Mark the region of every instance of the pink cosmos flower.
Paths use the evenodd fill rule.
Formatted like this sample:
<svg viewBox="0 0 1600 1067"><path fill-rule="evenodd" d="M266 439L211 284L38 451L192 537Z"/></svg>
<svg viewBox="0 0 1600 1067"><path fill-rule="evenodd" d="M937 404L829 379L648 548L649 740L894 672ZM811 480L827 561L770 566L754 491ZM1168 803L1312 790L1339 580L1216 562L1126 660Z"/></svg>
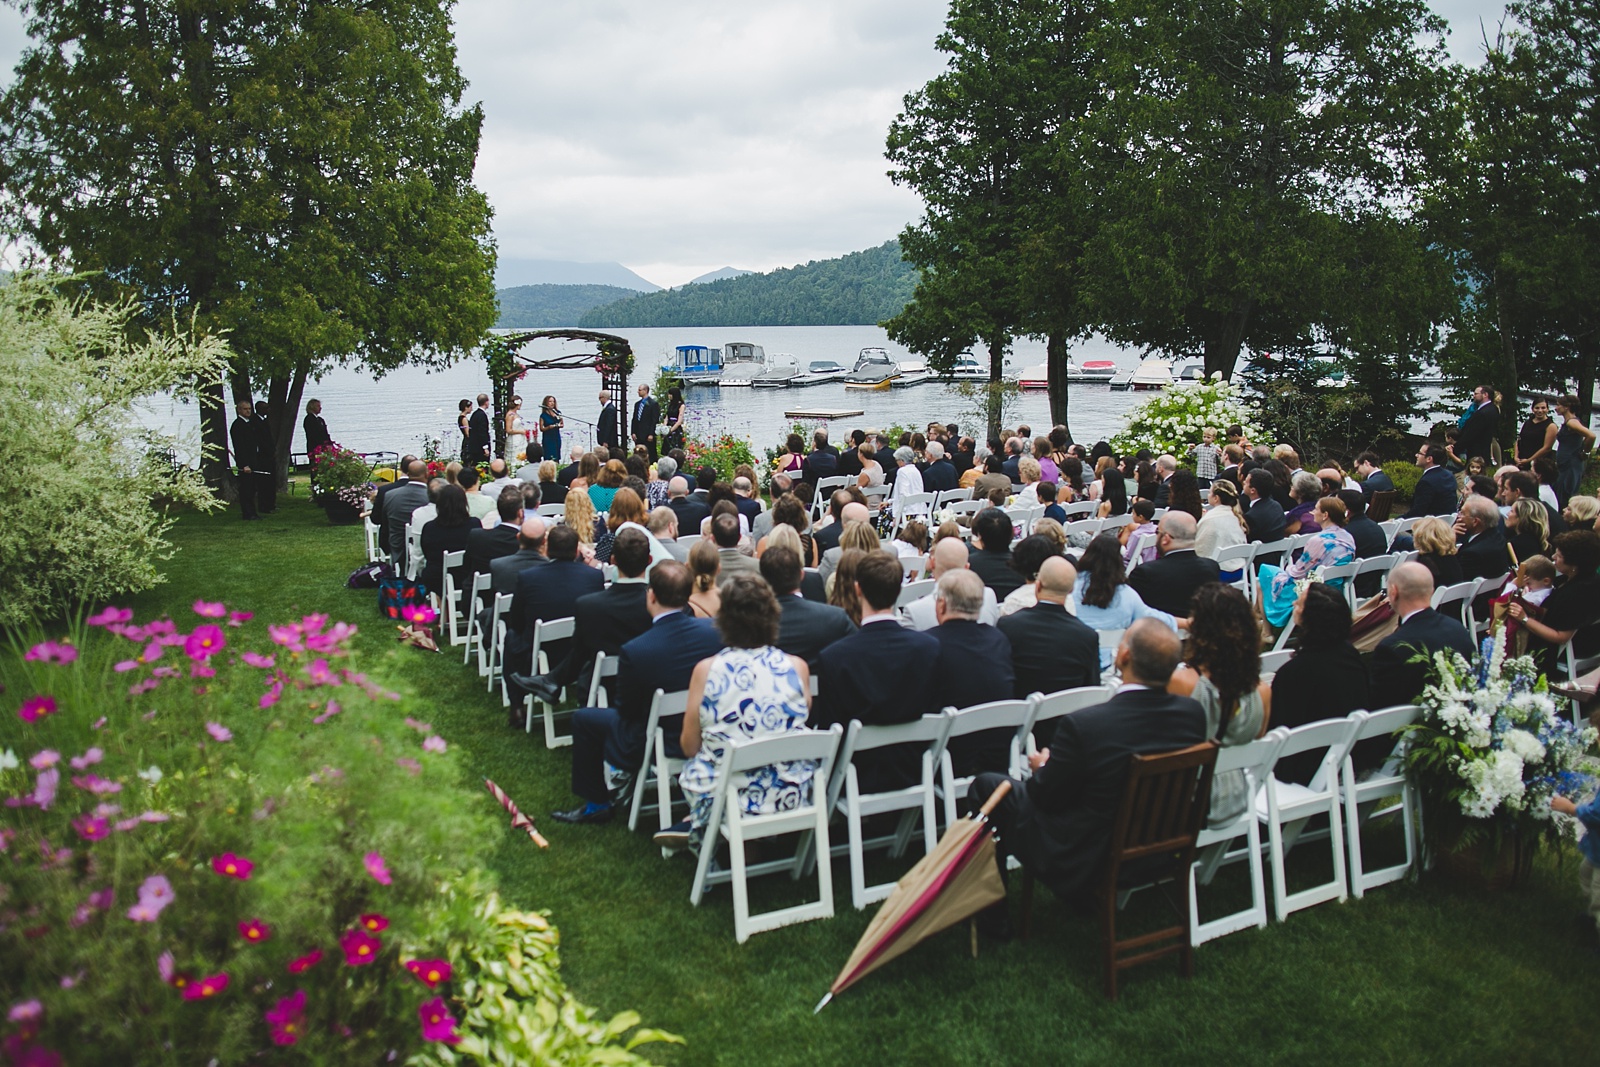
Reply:
<svg viewBox="0 0 1600 1067"><path fill-rule="evenodd" d="M319 725L327 721L342 711L342 707L337 701L329 700L325 711L314 718L313 723Z"/></svg>
<svg viewBox="0 0 1600 1067"><path fill-rule="evenodd" d="M133 616L132 610L108 605L100 612L88 617L86 624L93 626L108 626L114 624L124 624L130 622Z"/></svg>
<svg viewBox="0 0 1600 1067"><path fill-rule="evenodd" d="M73 853L72 849L54 849L46 839L41 838L40 849L42 860L41 864L42 868L49 869L63 866L71 860Z"/></svg>
<svg viewBox="0 0 1600 1067"><path fill-rule="evenodd" d="M39 772L36 779L35 790L32 798L32 804L44 810L48 810L56 797L59 785L60 772L52 768Z"/></svg>
<svg viewBox="0 0 1600 1067"><path fill-rule="evenodd" d="M226 647L227 641L222 629L214 624L208 624L197 627L184 641L185 654L192 660L205 661Z"/></svg>
<svg viewBox="0 0 1600 1067"><path fill-rule="evenodd" d="M392 884L392 878L381 855L376 851L365 854L364 864L368 874L381 884L386 885Z"/></svg>
<svg viewBox="0 0 1600 1067"><path fill-rule="evenodd" d="M130 831L136 828L140 823L139 818L128 818L116 822L112 827L115 832L121 833Z"/></svg>
<svg viewBox="0 0 1600 1067"><path fill-rule="evenodd" d="M102 802L97 804L93 813L96 817L107 818L119 814L121 810L120 805Z"/></svg>
<svg viewBox="0 0 1600 1067"><path fill-rule="evenodd" d="M205 728L209 735L218 742L226 742L231 741L233 736L230 730L218 723L212 722L207 722Z"/></svg>
<svg viewBox="0 0 1600 1067"><path fill-rule="evenodd" d="M91 725L91 729L98 731L104 727L108 721L108 717L102 716Z"/></svg>
<svg viewBox="0 0 1600 1067"><path fill-rule="evenodd" d="M47 769L59 762L60 754L54 749L43 749L28 760L32 767L39 770Z"/></svg>
<svg viewBox="0 0 1600 1067"><path fill-rule="evenodd" d="M446 1003L442 997L436 997L418 1007L423 1040L455 1044L461 1042L461 1035L455 1032L456 1021L449 1013Z"/></svg>
<svg viewBox="0 0 1600 1067"><path fill-rule="evenodd" d="M359 925L367 931L375 933L385 930L389 924L388 918L378 913L366 913L359 917Z"/></svg>
<svg viewBox="0 0 1600 1067"><path fill-rule="evenodd" d="M161 875L151 875L140 886L138 902L126 913L129 919L142 922L153 922L159 915L174 899L174 894L170 883L166 877Z"/></svg>
<svg viewBox="0 0 1600 1067"><path fill-rule="evenodd" d="M256 917L248 921L239 923L238 928L242 937L248 942L255 943L263 942L271 938L271 927Z"/></svg>
<svg viewBox="0 0 1600 1067"><path fill-rule="evenodd" d="M158 974L163 982L170 984L175 976L175 959L173 953L169 950L162 953L158 958Z"/></svg>
<svg viewBox="0 0 1600 1067"><path fill-rule="evenodd" d="M308 650L320 653L338 653L342 645L358 632L358 627L340 621L325 632L305 635L305 645Z"/></svg>
<svg viewBox="0 0 1600 1067"><path fill-rule="evenodd" d="M437 613L430 605L422 604L402 608L402 618L409 623L426 625L434 622L437 618Z"/></svg>
<svg viewBox="0 0 1600 1067"><path fill-rule="evenodd" d="M229 976L223 972L187 985L183 990L183 999L188 1000L200 1000L212 997L220 993L226 989L229 983Z"/></svg>
<svg viewBox="0 0 1600 1067"><path fill-rule="evenodd" d="M277 703L281 695L283 687L281 680L274 680L269 688L258 701L258 706L263 710Z"/></svg>
<svg viewBox="0 0 1600 1067"><path fill-rule="evenodd" d="M115 794L121 791L122 785L118 782L102 778L96 774L90 774L72 777L72 784L79 788L97 795Z"/></svg>
<svg viewBox="0 0 1600 1067"><path fill-rule="evenodd" d="M147 678L129 687L128 692L130 696L138 696L151 691L158 687L160 683L158 679L152 678ZM153 717L154 713L153 711L146 716L147 719Z"/></svg>
<svg viewBox="0 0 1600 1067"><path fill-rule="evenodd" d="M115 894L114 887L109 886L91 893L87 901L90 906L99 910L109 910L113 905Z"/></svg>
<svg viewBox="0 0 1600 1067"><path fill-rule="evenodd" d="M25 722L32 723L43 717L53 713L57 710L57 704L53 697L48 695L36 695L24 700L18 711L18 716Z"/></svg>
<svg viewBox="0 0 1600 1067"><path fill-rule="evenodd" d="M251 651L246 651L241 658L248 666L266 669L273 667L275 662L274 658Z"/></svg>
<svg viewBox="0 0 1600 1067"><path fill-rule="evenodd" d="M83 770L102 761L104 755L103 750L98 747L91 747L81 756L72 758L69 762L73 769Z"/></svg>
<svg viewBox="0 0 1600 1067"><path fill-rule="evenodd" d="M299 624L304 633L311 634L319 632L327 624L329 616L324 613L315 613L304 616Z"/></svg>
<svg viewBox="0 0 1600 1067"><path fill-rule="evenodd" d="M145 633L150 636L168 636L176 634L176 625L171 619L161 619L152 621L145 626Z"/></svg>
<svg viewBox="0 0 1600 1067"><path fill-rule="evenodd" d="M306 995L302 989L292 995L279 1000L274 1008L265 1012L264 1017L270 1028L274 1045L286 1046L295 1044L303 1027Z"/></svg>
<svg viewBox="0 0 1600 1067"><path fill-rule="evenodd" d="M36 661L59 664L71 663L78 658L78 652L73 645L51 641L45 641L30 648L25 654L25 661Z"/></svg>
<svg viewBox="0 0 1600 1067"><path fill-rule="evenodd" d="M303 648L300 629L296 624L282 625L269 624L268 629L269 636L277 644L291 650L299 650Z"/></svg>
<svg viewBox="0 0 1600 1067"><path fill-rule="evenodd" d="M431 733L433 728L431 724L425 723L408 716L404 720L405 725L419 732L426 734Z"/></svg>
<svg viewBox="0 0 1600 1067"><path fill-rule="evenodd" d="M253 862L231 852L227 852L213 858L211 865L214 871L220 875L235 878L242 881L250 879L254 866Z"/></svg>
<svg viewBox="0 0 1600 1067"><path fill-rule="evenodd" d="M289 972L293 974L299 974L314 966L322 960L323 954L320 949L313 949L310 953L292 960L288 965Z"/></svg>
<svg viewBox="0 0 1600 1067"><path fill-rule="evenodd" d="M339 942L348 966L361 966L371 963L382 948L381 940L359 929L351 929L342 935Z"/></svg>
<svg viewBox="0 0 1600 1067"><path fill-rule="evenodd" d="M229 627L237 627L253 618L253 613L241 611L234 611L229 614L228 623Z"/></svg>
<svg viewBox="0 0 1600 1067"><path fill-rule="evenodd" d="M422 745L424 751L435 753L443 753L447 751L447 745L443 738L437 735L433 735L425 739Z"/></svg>
<svg viewBox="0 0 1600 1067"><path fill-rule="evenodd" d="M311 684L315 686L340 684L337 676L325 658L317 658L307 668L307 677Z"/></svg>
<svg viewBox="0 0 1600 1067"><path fill-rule="evenodd" d="M74 830L86 841L97 841L107 837L110 831L108 822L106 818L84 815L73 819L71 823Z"/></svg>
<svg viewBox="0 0 1600 1067"><path fill-rule="evenodd" d="M156 823L165 822L170 820L170 815L162 812L152 811L145 811L138 817L140 822L149 823Z"/></svg>
<svg viewBox="0 0 1600 1067"><path fill-rule="evenodd" d="M419 761L415 759L407 757L403 757L395 759L395 763L409 772L414 776L420 774L423 768Z"/></svg>
<svg viewBox="0 0 1600 1067"><path fill-rule="evenodd" d="M207 602L203 600L196 600L193 605L194 612L204 618L222 618L227 614L227 610L223 602Z"/></svg>
<svg viewBox="0 0 1600 1067"><path fill-rule="evenodd" d="M200 662L191 664L190 673L191 678L203 679L215 677L216 673L215 669ZM194 691L198 694L203 694L206 690L202 687L197 687Z"/></svg>
<svg viewBox="0 0 1600 1067"><path fill-rule="evenodd" d="M405 962L404 967L431 989L443 982L450 980L452 973L451 963L442 959L432 959L428 960L413 960Z"/></svg>
<svg viewBox="0 0 1600 1067"><path fill-rule="evenodd" d="M36 998L16 1003L9 1009L7 1017L9 1021L17 1023L39 1022L43 1015L43 1008L41 1002Z"/></svg>

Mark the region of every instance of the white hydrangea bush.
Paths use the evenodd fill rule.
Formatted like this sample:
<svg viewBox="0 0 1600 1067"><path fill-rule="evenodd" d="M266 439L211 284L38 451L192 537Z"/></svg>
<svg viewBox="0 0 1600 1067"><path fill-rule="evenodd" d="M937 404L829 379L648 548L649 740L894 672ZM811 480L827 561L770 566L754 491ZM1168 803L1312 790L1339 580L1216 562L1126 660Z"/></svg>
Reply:
<svg viewBox="0 0 1600 1067"><path fill-rule="evenodd" d="M1177 386L1157 392L1129 413L1123 427L1109 442L1118 454L1131 454L1145 447L1157 454L1170 453L1184 460L1189 447L1202 441L1203 430L1210 426L1218 431L1218 444L1229 426L1238 424L1251 442L1259 442L1262 434L1257 413L1238 387L1216 375L1210 380L1190 386Z"/></svg>

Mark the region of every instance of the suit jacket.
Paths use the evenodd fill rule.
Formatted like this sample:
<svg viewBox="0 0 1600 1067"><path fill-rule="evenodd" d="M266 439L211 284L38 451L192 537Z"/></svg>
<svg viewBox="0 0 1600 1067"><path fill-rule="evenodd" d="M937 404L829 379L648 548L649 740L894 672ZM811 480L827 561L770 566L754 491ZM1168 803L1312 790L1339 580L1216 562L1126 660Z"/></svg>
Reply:
<svg viewBox="0 0 1600 1067"><path fill-rule="evenodd" d="M854 477L862 473L862 466L858 450L854 447L841 451L837 469L835 473L839 476Z"/></svg>
<svg viewBox="0 0 1600 1067"><path fill-rule="evenodd" d="M925 632L939 642L940 650L935 667L935 689L940 703L960 709L1012 697L1014 687L1011 643L997 627L966 619L952 619ZM962 777L984 772L1008 773L1010 745L1014 729L998 728L953 738L949 745L955 774Z"/></svg>
<svg viewBox="0 0 1600 1067"><path fill-rule="evenodd" d="M493 559L489 562L489 571L492 577L491 587L494 594L515 594L519 577L523 571L545 565L550 562L547 557L537 550L520 547L515 553Z"/></svg>
<svg viewBox="0 0 1600 1067"><path fill-rule="evenodd" d="M1342 718L1354 711L1378 707L1371 702L1367 673L1359 652L1346 640L1332 645L1302 646L1293 659L1277 671L1272 681L1271 725L1292 728L1322 720ZM1323 760L1320 750L1283 758L1273 767L1273 775L1281 781L1308 785ZM1380 765L1394 745L1393 738L1373 738L1358 744L1354 753L1358 770L1372 769Z"/></svg>
<svg viewBox="0 0 1600 1067"><path fill-rule="evenodd" d="M1488 577L1496 578L1510 571L1510 558L1506 550L1507 542L1503 528L1498 525L1494 528L1486 530L1470 540L1459 544L1456 555L1461 567L1463 580Z"/></svg>
<svg viewBox="0 0 1600 1067"><path fill-rule="evenodd" d="M412 513L429 502L427 485L422 482L408 482L392 490L384 499L384 526L385 542L398 573L403 574L405 570L405 528L411 517Z"/></svg>
<svg viewBox="0 0 1600 1067"><path fill-rule="evenodd" d="M1003 599L1026 582L1022 575L1010 567L1010 551L993 551L975 547L969 554L969 568L976 573L988 588L992 589L998 599Z"/></svg>
<svg viewBox="0 0 1600 1067"><path fill-rule="evenodd" d="M1281 539L1286 528L1286 521L1283 507L1273 497L1262 497L1250 505L1245 514L1248 535L1251 541L1269 542Z"/></svg>
<svg viewBox="0 0 1600 1067"><path fill-rule="evenodd" d="M1498 430L1500 412L1491 400L1476 408L1459 430L1457 442L1457 453L1463 461L1474 456L1483 457L1487 462L1491 457L1491 445Z"/></svg>
<svg viewBox="0 0 1600 1067"><path fill-rule="evenodd" d="M375 525L383 526L385 517L384 508L387 495L403 485L409 484L409 478L400 477L393 481L381 484L377 488L371 507L371 518Z"/></svg>
<svg viewBox="0 0 1600 1067"><path fill-rule="evenodd" d="M930 631L938 625L935 609L935 595L931 593L908 604L902 611L903 618L911 628L921 631ZM996 624L1000 617L999 603L992 588L985 587L983 604L977 621L981 624L992 626Z"/></svg>
<svg viewBox="0 0 1600 1067"><path fill-rule="evenodd" d="M1020 484L1021 480L1019 469L1021 455L1008 455L1002 462L1003 473L1009 478L1012 484Z"/></svg>
<svg viewBox="0 0 1600 1067"><path fill-rule="evenodd" d="M754 498L742 497L736 495L733 501L739 513L752 527L757 517L761 514L762 510L760 502Z"/></svg>
<svg viewBox="0 0 1600 1067"><path fill-rule="evenodd" d="M580 562L551 560L544 565L525 569L518 573L507 619L507 634L504 651L507 669L529 669L534 623L572 617L579 598L604 589L604 580L600 571ZM572 642L560 640L546 647L548 662L553 666L563 662Z"/></svg>
<svg viewBox="0 0 1600 1067"><path fill-rule="evenodd" d="M835 521L823 526L814 528L812 532L812 539L818 550L819 556L831 549L839 547L839 542L843 529L843 522Z"/></svg>
<svg viewBox="0 0 1600 1067"><path fill-rule="evenodd" d="M623 644L649 629L651 620L646 604L647 583L640 581L620 581L603 590L580 597L574 605L575 629L573 640L565 658L550 673L556 685L567 685L588 677L597 653L618 654Z"/></svg>
<svg viewBox="0 0 1600 1067"><path fill-rule="evenodd" d="M718 548L721 561L721 568L717 578L717 584L721 586L734 577L742 575L761 577L759 565L754 557L745 555L736 548Z"/></svg>
<svg viewBox="0 0 1600 1067"><path fill-rule="evenodd" d="M491 564L494 560L515 554L518 550L518 528L503 523L491 529L475 529L468 535L464 573L470 576L480 573L492 573Z"/></svg>
<svg viewBox="0 0 1600 1067"><path fill-rule="evenodd" d="M838 475L839 456L836 450L830 446L812 452L803 460L802 479L814 486L819 479Z"/></svg>
<svg viewBox="0 0 1600 1067"><path fill-rule="evenodd" d="M1128 583L1148 606L1178 617L1189 617L1194 593L1203 585L1220 580L1220 568L1215 561L1198 555L1192 550L1178 550L1136 567L1128 577Z"/></svg>
<svg viewBox="0 0 1600 1067"><path fill-rule="evenodd" d="M1424 471L1413 494L1412 503L1405 517L1440 516L1453 514L1457 509L1457 487L1455 477L1442 466L1435 466Z"/></svg>
<svg viewBox="0 0 1600 1067"><path fill-rule="evenodd" d="M818 570L805 569L802 575L800 590L801 597L806 600L824 605L827 601L825 581Z"/></svg>
<svg viewBox="0 0 1600 1067"><path fill-rule="evenodd" d="M719 652L724 644L712 623L681 611L655 618L646 630L622 645L619 651L619 666L612 697L620 715L615 730L616 747L624 758L620 766L634 771L642 764L650 709L656 689L669 693L687 690L695 665ZM683 717L679 714L659 721L674 752Z"/></svg>
<svg viewBox="0 0 1600 1067"><path fill-rule="evenodd" d="M634 424L631 430L632 439L639 444L648 444L650 439L656 435L657 427L661 420L661 407L653 396L648 396L635 404Z"/></svg>
<svg viewBox="0 0 1600 1067"><path fill-rule="evenodd" d="M693 495L677 498L670 498L667 505L677 514L680 536L699 534L701 522L710 515L710 508Z"/></svg>
<svg viewBox="0 0 1600 1067"><path fill-rule="evenodd" d="M250 467L253 473L269 473L273 465L272 441L265 421L255 416L248 420L236 417L229 428L235 464L238 468Z"/></svg>
<svg viewBox="0 0 1600 1067"><path fill-rule="evenodd" d="M1153 500L1154 507L1164 508L1169 506L1170 496L1170 477L1158 479Z"/></svg>
<svg viewBox="0 0 1600 1067"><path fill-rule="evenodd" d="M475 408L468 421L468 445L472 455L481 460L489 458L491 447L490 423L487 411L482 408Z"/></svg>
<svg viewBox="0 0 1600 1067"><path fill-rule="evenodd" d="M308 413L303 420L303 427L306 445L306 450L308 454L331 443L331 437L325 421L321 416Z"/></svg>
<svg viewBox="0 0 1600 1067"><path fill-rule="evenodd" d="M657 538L657 541L666 552L676 561L686 563L689 549L687 545L676 539Z"/></svg>
<svg viewBox="0 0 1600 1067"><path fill-rule="evenodd" d="M1413 703L1427 683L1428 664L1409 662L1420 651L1428 661L1437 652L1449 649L1470 657L1474 651L1474 642L1464 625L1426 607L1401 624L1395 632L1381 642L1372 654L1370 665L1372 708L1379 709L1395 705Z"/></svg>
<svg viewBox="0 0 1600 1067"><path fill-rule="evenodd" d="M421 530L420 545L426 562L419 573L419 579L428 590L442 597L444 592L443 554L464 550L468 536L474 528L482 528L475 523L457 527L444 527L435 519L425 524ZM464 575L464 567L451 572L459 585Z"/></svg>
<svg viewBox="0 0 1600 1067"><path fill-rule="evenodd" d="M617 409L615 403L609 402L603 406L597 421L597 443L602 446L613 447L619 447L621 442L619 434Z"/></svg>
<svg viewBox="0 0 1600 1067"><path fill-rule="evenodd" d="M816 602L797 595L787 595L778 597L781 615L777 645L785 652L800 657L815 671L822 650L833 643L855 633L857 628L843 609L829 604Z"/></svg>
<svg viewBox="0 0 1600 1067"><path fill-rule="evenodd" d="M1375 492L1393 492L1395 487L1389 475L1380 469L1376 469L1365 481L1361 482L1361 490L1369 503Z"/></svg>
<svg viewBox="0 0 1600 1067"><path fill-rule="evenodd" d="M926 634L907 629L890 619L864 625L856 633L825 646L818 658L819 692L812 715L820 728L857 719L867 726L911 722L944 706L934 684L934 669L940 650L939 642ZM857 755L854 762L863 791L874 792L907 786L920 778L920 745L910 744L879 749Z"/></svg>
<svg viewBox="0 0 1600 1067"><path fill-rule="evenodd" d="M1062 899L1075 899L1094 886L1103 869L1115 815L1120 804L1133 754L1159 754L1191 746L1206 740L1206 716L1200 704L1190 698L1169 695L1164 690L1140 688L1119 693L1106 702L1060 718L1049 746L1050 757L1020 789L1012 851Z"/></svg>
<svg viewBox="0 0 1600 1067"><path fill-rule="evenodd" d="M959 477L952 463L947 459L941 459L930 464L923 472L924 491L932 492L956 489Z"/></svg>
<svg viewBox="0 0 1600 1067"><path fill-rule="evenodd" d="M1009 641L1014 675L1013 697L1022 698L1036 692L1051 693L1070 688L1099 685L1101 681L1099 638L1095 631L1065 610L1064 606L1044 601L1002 617L996 625Z"/></svg>

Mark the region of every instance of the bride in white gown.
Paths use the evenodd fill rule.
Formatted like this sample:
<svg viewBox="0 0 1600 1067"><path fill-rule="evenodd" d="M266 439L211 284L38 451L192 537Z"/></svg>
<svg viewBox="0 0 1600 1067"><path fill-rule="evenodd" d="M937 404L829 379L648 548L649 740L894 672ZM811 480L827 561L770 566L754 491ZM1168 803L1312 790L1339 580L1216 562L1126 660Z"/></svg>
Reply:
<svg viewBox="0 0 1600 1067"><path fill-rule="evenodd" d="M505 457L509 465L525 461L528 439L528 428L521 416L522 398L518 396L513 398L506 416L505 425L507 440Z"/></svg>

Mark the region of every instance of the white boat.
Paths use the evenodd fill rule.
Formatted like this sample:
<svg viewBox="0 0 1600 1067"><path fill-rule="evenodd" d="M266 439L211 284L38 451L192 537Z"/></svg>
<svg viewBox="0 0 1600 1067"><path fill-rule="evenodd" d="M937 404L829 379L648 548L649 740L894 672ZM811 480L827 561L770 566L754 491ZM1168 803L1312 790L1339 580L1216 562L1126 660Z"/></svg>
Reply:
<svg viewBox="0 0 1600 1067"><path fill-rule="evenodd" d="M1087 360L1080 364L1069 359L1066 365L1066 378L1067 382L1108 383L1118 373L1119 367L1113 360Z"/></svg>
<svg viewBox="0 0 1600 1067"><path fill-rule="evenodd" d="M1181 364L1170 372L1172 377L1175 382L1192 384L1206 381L1206 375L1203 361L1189 361Z"/></svg>
<svg viewBox="0 0 1600 1067"><path fill-rule="evenodd" d="M1042 391L1048 389L1048 367L1045 363L1024 368L1020 375L1018 382L1020 388L1024 391Z"/></svg>
<svg viewBox="0 0 1600 1067"><path fill-rule="evenodd" d="M676 346L673 372L686 386L718 384L722 372L721 349L698 345Z"/></svg>
<svg viewBox="0 0 1600 1067"><path fill-rule="evenodd" d="M1153 357L1142 360L1130 379L1130 388L1136 391L1158 390L1172 386L1174 381L1171 362L1165 359Z"/></svg>
<svg viewBox="0 0 1600 1067"><path fill-rule="evenodd" d="M987 366L979 361L971 351L966 351L958 354L951 371L943 377L956 381L975 381L986 382L990 378Z"/></svg>
<svg viewBox="0 0 1600 1067"><path fill-rule="evenodd" d="M752 379L752 386L759 388L788 388L801 373L797 360L792 355L784 353L775 353L766 360L764 372Z"/></svg>
<svg viewBox="0 0 1600 1067"><path fill-rule="evenodd" d="M892 380L900 374L900 367L883 348L862 348L854 367L842 380L847 389L888 389Z"/></svg>
<svg viewBox="0 0 1600 1067"><path fill-rule="evenodd" d="M762 346L741 342L733 342L724 346L720 384L725 387L750 387L755 379L765 373L766 359Z"/></svg>
<svg viewBox="0 0 1600 1067"><path fill-rule="evenodd" d="M812 385L835 381L844 377L850 369L834 360L813 360L808 365L807 370L791 379L790 384L796 387Z"/></svg>
<svg viewBox="0 0 1600 1067"><path fill-rule="evenodd" d="M899 373L891 382L892 388L899 388L923 383L929 380L931 375L925 360L912 358L898 362Z"/></svg>

